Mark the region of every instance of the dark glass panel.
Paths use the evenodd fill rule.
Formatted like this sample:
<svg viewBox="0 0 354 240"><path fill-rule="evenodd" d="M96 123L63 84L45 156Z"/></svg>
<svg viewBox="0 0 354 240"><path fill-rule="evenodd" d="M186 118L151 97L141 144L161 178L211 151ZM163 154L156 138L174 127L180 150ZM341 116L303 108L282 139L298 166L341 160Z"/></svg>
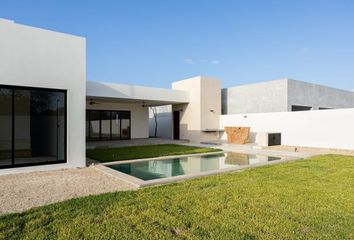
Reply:
<svg viewBox="0 0 354 240"><path fill-rule="evenodd" d="M121 112L121 139L130 139L130 112Z"/></svg>
<svg viewBox="0 0 354 240"><path fill-rule="evenodd" d="M102 111L101 114L101 139L104 140L110 140L111 124L111 112L109 111Z"/></svg>
<svg viewBox="0 0 354 240"><path fill-rule="evenodd" d="M86 140L89 140L90 129L89 131L90 127L89 116L90 112L88 111L86 111Z"/></svg>
<svg viewBox="0 0 354 240"><path fill-rule="evenodd" d="M0 88L0 166L4 166L11 165L12 163L12 91L14 90L5 88Z"/></svg>
<svg viewBox="0 0 354 240"><path fill-rule="evenodd" d="M292 111L309 111L313 108L312 107L306 106L292 105Z"/></svg>
<svg viewBox="0 0 354 240"><path fill-rule="evenodd" d="M65 161L65 93L61 92L48 91L44 90L27 90L15 89L15 164L27 164L45 162Z"/></svg>
<svg viewBox="0 0 354 240"><path fill-rule="evenodd" d="M90 134L90 140L99 140L100 138L100 111L90 111L90 122L89 126Z"/></svg>
<svg viewBox="0 0 354 240"><path fill-rule="evenodd" d="M112 123L111 121L112 131L112 139L116 139L114 140L120 139L120 113L118 111L114 111L110 114L112 115L111 117Z"/></svg>

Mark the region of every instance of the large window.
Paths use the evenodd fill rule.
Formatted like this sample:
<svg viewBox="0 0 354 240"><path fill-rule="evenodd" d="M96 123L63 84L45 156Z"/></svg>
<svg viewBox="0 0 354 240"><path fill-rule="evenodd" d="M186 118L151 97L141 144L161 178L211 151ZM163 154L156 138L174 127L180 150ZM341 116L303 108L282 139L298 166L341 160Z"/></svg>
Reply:
<svg viewBox="0 0 354 240"><path fill-rule="evenodd" d="M312 110L312 107L308 106L292 105L291 107L291 111L308 111Z"/></svg>
<svg viewBox="0 0 354 240"><path fill-rule="evenodd" d="M92 110L87 110L86 115L86 139L90 141L101 140L113 140L130 139L131 133L130 135L131 127L131 121L130 112L128 111Z"/></svg>
<svg viewBox="0 0 354 240"><path fill-rule="evenodd" d="M46 164L61 163L66 162L66 91L62 90L3 86L0 86L0 168L27 166Z"/></svg>

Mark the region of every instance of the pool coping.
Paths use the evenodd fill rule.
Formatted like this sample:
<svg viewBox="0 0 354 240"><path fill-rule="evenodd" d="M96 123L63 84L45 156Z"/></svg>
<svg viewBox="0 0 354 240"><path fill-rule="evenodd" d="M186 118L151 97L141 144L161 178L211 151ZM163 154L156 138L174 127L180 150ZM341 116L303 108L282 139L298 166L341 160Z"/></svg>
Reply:
<svg viewBox="0 0 354 240"><path fill-rule="evenodd" d="M176 158L195 156L202 156L218 154L234 152L232 153L240 153L244 154L243 152L231 151L214 151L216 152L204 153L192 154L178 155L158 157L154 158L150 158L131 160L127 160L96 164L91 166L107 174L132 184L138 187L142 187L172 183L195 178L205 176L215 175L230 172L235 172L251 168L270 165L287 162L304 159L297 157L273 154L272 155L266 154L252 154L255 155L280 157L283 159L266 162L256 163L254 164L237 166L223 169L213 170L202 172L184 175L175 176L164 178L148 180L143 180L125 173L115 170L109 167L110 165L114 165L130 163L142 162L149 161L164 160Z"/></svg>

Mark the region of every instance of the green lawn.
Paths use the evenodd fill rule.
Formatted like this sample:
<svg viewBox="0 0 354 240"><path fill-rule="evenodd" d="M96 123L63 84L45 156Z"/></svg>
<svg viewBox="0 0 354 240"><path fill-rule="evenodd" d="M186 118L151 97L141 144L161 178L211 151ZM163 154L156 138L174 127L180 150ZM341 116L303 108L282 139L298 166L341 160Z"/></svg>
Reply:
<svg viewBox="0 0 354 240"><path fill-rule="evenodd" d="M0 216L0 239L341 239L354 239L354 157L329 155L298 161L256 168L237 173L210 176L164 186L145 188L137 191L106 194L81 198L30 210L24 213Z"/></svg>
<svg viewBox="0 0 354 240"><path fill-rule="evenodd" d="M189 146L173 144L160 144L158 145L136 146L115 148L97 149L87 150L87 157L102 162L107 162L123 160L136 159L176 155L191 154L211 152L220 151L219 149L208 148L204 148Z"/></svg>

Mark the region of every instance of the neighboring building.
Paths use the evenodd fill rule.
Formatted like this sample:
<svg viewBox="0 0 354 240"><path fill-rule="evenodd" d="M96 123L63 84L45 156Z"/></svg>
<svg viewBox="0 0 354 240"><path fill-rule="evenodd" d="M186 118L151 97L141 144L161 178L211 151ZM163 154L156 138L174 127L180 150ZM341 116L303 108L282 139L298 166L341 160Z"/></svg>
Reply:
<svg viewBox="0 0 354 240"><path fill-rule="evenodd" d="M277 80L233 87L222 89L222 114L262 113L271 112L303 111L310 110L339 109L338 108L354 108L354 96L353 92L338 89L291 79L280 79L282 80Z"/></svg>

